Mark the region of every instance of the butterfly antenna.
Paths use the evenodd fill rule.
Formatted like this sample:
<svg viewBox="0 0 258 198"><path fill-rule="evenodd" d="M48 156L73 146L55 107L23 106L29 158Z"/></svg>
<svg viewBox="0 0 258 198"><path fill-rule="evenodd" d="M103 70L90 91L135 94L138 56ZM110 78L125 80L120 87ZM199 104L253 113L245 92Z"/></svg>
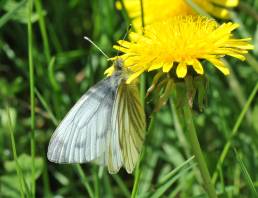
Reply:
<svg viewBox="0 0 258 198"><path fill-rule="evenodd" d="M127 37L131 30L132 26L132 24L129 24L129 28L128 26L127 31L123 38L124 41L126 37Z"/></svg>
<svg viewBox="0 0 258 198"><path fill-rule="evenodd" d="M97 47L97 43L96 45L89 37L85 36L84 35L84 39L85 39L89 42L95 47L108 59L109 59L109 56L102 50L101 49L98 45Z"/></svg>
<svg viewBox="0 0 258 198"><path fill-rule="evenodd" d="M128 27L126 32L123 38L122 37L122 41L123 39L124 41L130 32L132 27L132 24L130 24L129 27ZM121 53L119 50L117 53L117 57L119 54L120 53Z"/></svg>

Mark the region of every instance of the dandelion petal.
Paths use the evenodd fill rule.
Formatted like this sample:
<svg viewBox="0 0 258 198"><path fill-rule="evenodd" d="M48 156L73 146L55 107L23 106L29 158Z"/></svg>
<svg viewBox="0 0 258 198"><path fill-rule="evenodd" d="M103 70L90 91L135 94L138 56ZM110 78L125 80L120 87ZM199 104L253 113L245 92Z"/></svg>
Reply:
<svg viewBox="0 0 258 198"><path fill-rule="evenodd" d="M111 76L112 74L115 70L114 66L113 66L109 67L109 68L105 70L104 74L108 76Z"/></svg>
<svg viewBox="0 0 258 198"><path fill-rule="evenodd" d="M129 84L140 75L144 72L141 70L133 74L127 79L126 83Z"/></svg>
<svg viewBox="0 0 258 198"><path fill-rule="evenodd" d="M194 60L196 61L193 61L193 67L195 71L199 74L203 74L204 72L202 65L198 60Z"/></svg>
<svg viewBox="0 0 258 198"><path fill-rule="evenodd" d="M163 72L167 73L168 72L170 71L173 66L173 63L166 63L168 64L164 64L163 67Z"/></svg>
<svg viewBox="0 0 258 198"><path fill-rule="evenodd" d="M186 76L187 72L187 67L185 62L180 62L178 66L177 65L176 73L179 78L184 78Z"/></svg>
<svg viewBox="0 0 258 198"><path fill-rule="evenodd" d="M221 60L215 58L211 58L207 60L211 63L225 75L229 75L230 71L229 70Z"/></svg>
<svg viewBox="0 0 258 198"><path fill-rule="evenodd" d="M148 70L148 71L152 71L160 68L163 66L160 64L154 64L150 66Z"/></svg>

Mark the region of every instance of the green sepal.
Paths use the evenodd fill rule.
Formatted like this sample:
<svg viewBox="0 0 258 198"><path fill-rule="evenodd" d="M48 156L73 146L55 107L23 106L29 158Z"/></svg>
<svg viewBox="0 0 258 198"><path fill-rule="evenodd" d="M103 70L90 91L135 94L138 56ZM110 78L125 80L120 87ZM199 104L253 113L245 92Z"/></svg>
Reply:
<svg viewBox="0 0 258 198"><path fill-rule="evenodd" d="M193 76L188 75L187 77L186 75L185 82L187 94L186 97L187 95L187 100L190 107L192 108L196 93L196 89L194 81L195 81L195 78L191 77Z"/></svg>
<svg viewBox="0 0 258 198"><path fill-rule="evenodd" d="M207 101L207 96L208 82L207 78L204 76L197 76L196 78L195 76L194 82L194 86L196 87L198 95L197 102L198 100L198 106L200 111L203 111L204 107L205 101Z"/></svg>
<svg viewBox="0 0 258 198"><path fill-rule="evenodd" d="M160 110L160 108L166 104L168 99L171 95L172 91L173 90L175 86L174 81L170 78L168 78L166 82L166 83L163 94L160 97L157 103L156 104L154 111L156 112Z"/></svg>

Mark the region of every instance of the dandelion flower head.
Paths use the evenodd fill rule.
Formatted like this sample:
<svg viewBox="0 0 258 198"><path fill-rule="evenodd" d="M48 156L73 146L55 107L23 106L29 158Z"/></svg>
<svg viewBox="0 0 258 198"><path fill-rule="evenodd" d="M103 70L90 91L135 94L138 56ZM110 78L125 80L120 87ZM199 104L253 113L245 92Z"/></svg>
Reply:
<svg viewBox="0 0 258 198"><path fill-rule="evenodd" d="M174 16L196 15L197 14L189 4L184 0L143 0L144 18L145 24L150 24L162 20L170 18ZM228 8L234 7L238 5L238 0L192 0L195 4L208 13L216 17L221 18L229 18L229 12ZM127 11L129 16L132 20L134 27L137 29L141 27L141 8L139 0L124 0L124 6ZM122 6L118 0L117 7L122 10Z"/></svg>
<svg viewBox="0 0 258 198"><path fill-rule="evenodd" d="M202 60L207 60L225 75L229 75L229 70L220 58L226 55L242 60L245 60L244 54L248 53L248 49L253 49L252 45L247 42L251 39L250 38L240 39L233 38L232 31L238 27L238 25L230 22L218 25L214 20L199 16L198 17L188 16L181 17L177 16L165 21L160 22L149 25L144 30L144 35L136 32L131 32L129 36L129 41L121 40L113 47L116 49L124 53L118 57L124 59L124 64L132 73L128 79L128 83L146 71L150 71L160 69L164 72L168 72L175 67L177 77L182 78L186 76L188 67L193 67L197 74L204 74ZM110 68L107 72L113 71Z"/></svg>

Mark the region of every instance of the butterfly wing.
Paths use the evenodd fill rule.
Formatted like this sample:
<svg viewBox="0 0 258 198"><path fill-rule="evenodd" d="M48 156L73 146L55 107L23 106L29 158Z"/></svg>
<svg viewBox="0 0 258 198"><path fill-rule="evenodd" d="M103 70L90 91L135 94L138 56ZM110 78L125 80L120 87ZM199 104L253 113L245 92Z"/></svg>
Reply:
<svg viewBox="0 0 258 198"><path fill-rule="evenodd" d="M101 81L87 91L73 107L56 129L50 141L47 156L50 161L58 163L81 163L86 162L100 158L104 158L101 156L106 156L105 152L110 142L111 119L112 109L120 78L116 75L115 75Z"/></svg>
<svg viewBox="0 0 258 198"><path fill-rule="evenodd" d="M139 92L137 86L134 84L126 84L125 82L121 82L118 88L116 97L112 113L112 133L118 133L121 152L122 152L123 164L125 168L128 173L132 173L133 170L139 158L140 152L144 141L146 124L145 119L144 109L140 101Z"/></svg>

